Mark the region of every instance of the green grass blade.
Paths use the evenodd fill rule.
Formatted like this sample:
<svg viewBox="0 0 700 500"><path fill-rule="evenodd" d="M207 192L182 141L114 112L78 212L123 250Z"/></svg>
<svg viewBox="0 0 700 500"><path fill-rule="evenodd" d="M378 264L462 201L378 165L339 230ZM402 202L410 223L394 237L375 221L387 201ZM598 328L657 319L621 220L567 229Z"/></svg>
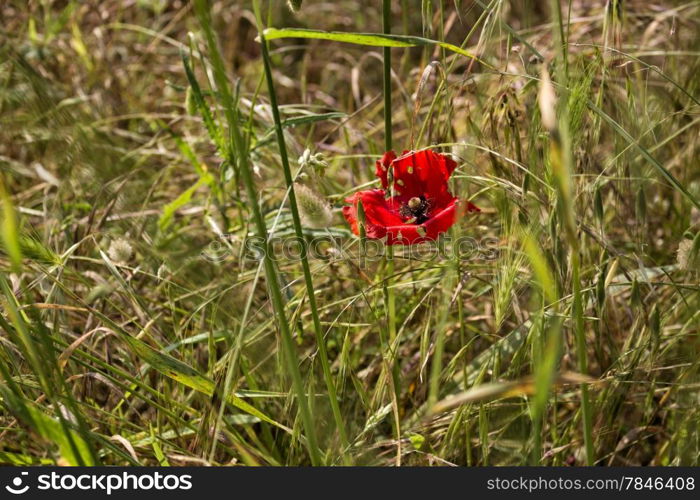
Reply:
<svg viewBox="0 0 700 500"><path fill-rule="evenodd" d="M330 366L325 339L319 316L313 279L308 260L308 249L306 240L304 236L299 213L291 170L289 163L283 129L278 106L267 45L263 35L262 44L264 69L268 86L271 107L275 124L276 134L285 181L288 190L289 202L295 234L298 241L301 245L301 261L305 284L314 327L314 331L325 382L334 419L341 441L343 459L347 466L350 462L345 452L348 447L348 439L341 411L338 403L337 394Z"/></svg>
<svg viewBox="0 0 700 500"><path fill-rule="evenodd" d="M461 48L449 43L421 37L389 34L359 33L331 32L318 30L295 28L286 28L282 29L268 28L263 33L267 40L291 38L319 39L359 45L381 47L405 47L428 46L437 46L466 57L477 60L488 67L490 66L476 56Z"/></svg>

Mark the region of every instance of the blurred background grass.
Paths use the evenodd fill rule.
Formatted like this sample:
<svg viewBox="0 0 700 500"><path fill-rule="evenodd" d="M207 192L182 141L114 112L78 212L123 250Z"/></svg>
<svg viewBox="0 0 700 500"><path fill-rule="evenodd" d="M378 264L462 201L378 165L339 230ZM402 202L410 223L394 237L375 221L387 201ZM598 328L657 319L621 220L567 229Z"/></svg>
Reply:
<svg viewBox="0 0 700 500"><path fill-rule="evenodd" d="M433 46L392 49L392 141L396 150L434 146L460 160L451 189L483 210L460 221L449 236L471 238L480 250L462 258L421 259L396 248L396 260L359 263L336 248L359 248L339 212L344 196L374 183L374 162L385 150L382 48L295 38L269 41L272 72L293 173L299 183L331 204L334 218L326 229L305 228L305 235L329 239L309 261L347 443L343 443L329 403L300 262L278 259L277 272L323 462L380 465L517 465L522 464L697 465L700 454L698 377L700 172L700 2L472 0L407 0L391 2L391 32L449 42L479 56L479 61ZM196 16L192 3L181 1L8 1L0 6L0 150L2 213L0 356L0 462L11 464L308 464L312 461L268 292L269 281L244 241L256 232L250 207L257 202L274 237L294 235L252 3L209 1L210 16ZM296 13L283 1L263 2L261 14L267 26L381 34L381 1L304 1ZM537 102L544 68L549 67L557 100L556 131L542 125L541 114L555 103ZM232 149L225 95L231 94L246 147ZM240 178L240 155L251 160L258 199L250 199ZM581 381L588 387L592 439L586 452ZM224 63L228 85L217 82L213 48ZM394 294L396 335L391 334L387 295ZM218 50L203 35L211 27Z"/></svg>

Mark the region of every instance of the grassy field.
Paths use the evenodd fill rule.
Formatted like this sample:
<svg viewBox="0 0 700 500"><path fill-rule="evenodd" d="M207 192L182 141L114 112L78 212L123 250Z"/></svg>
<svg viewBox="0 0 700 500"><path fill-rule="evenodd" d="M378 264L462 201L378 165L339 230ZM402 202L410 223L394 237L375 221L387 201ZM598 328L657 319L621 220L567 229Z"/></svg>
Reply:
<svg viewBox="0 0 700 500"><path fill-rule="evenodd" d="M9 0L0 3L0 305L0 464L231 465L699 465L700 450L700 1L366 0L315 1ZM345 198L360 190L379 187L374 165L384 152L425 148L451 155L458 165L450 180L450 192L482 210L462 217L438 242L390 246L352 233L341 213Z"/></svg>

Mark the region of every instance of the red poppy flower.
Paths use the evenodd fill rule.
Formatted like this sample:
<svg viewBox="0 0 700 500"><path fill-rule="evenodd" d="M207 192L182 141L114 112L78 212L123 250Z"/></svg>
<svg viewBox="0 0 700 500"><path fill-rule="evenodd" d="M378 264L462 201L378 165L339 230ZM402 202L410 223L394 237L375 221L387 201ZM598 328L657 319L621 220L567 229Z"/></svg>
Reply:
<svg viewBox="0 0 700 500"><path fill-rule="evenodd" d="M464 208L459 200L448 191L448 180L457 165L450 157L429 150L404 152L399 158L393 151L386 152L381 159L376 162L376 173L384 189L374 189L358 192L344 200L351 205L343 207L343 214L351 226L353 233L359 234L357 215L357 202L362 201L365 214L365 230L368 238L377 239L386 238L388 244L411 244L434 240L455 223L459 215L465 211L481 211L469 201Z"/></svg>

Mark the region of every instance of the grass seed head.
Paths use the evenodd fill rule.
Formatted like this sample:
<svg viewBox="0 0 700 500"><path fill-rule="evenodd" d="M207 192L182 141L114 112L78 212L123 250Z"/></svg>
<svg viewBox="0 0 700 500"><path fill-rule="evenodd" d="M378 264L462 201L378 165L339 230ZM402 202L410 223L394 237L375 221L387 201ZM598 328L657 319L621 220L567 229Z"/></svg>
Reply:
<svg viewBox="0 0 700 500"><path fill-rule="evenodd" d="M295 192L297 196L298 206L301 218L304 225L314 228L323 228L331 225L333 216L332 209L327 201L311 189L306 186L297 184L295 187Z"/></svg>
<svg viewBox="0 0 700 500"><path fill-rule="evenodd" d="M127 263L131 258L133 253L133 249L127 240L120 238L112 241L109 248L107 253L111 260L117 263Z"/></svg>

